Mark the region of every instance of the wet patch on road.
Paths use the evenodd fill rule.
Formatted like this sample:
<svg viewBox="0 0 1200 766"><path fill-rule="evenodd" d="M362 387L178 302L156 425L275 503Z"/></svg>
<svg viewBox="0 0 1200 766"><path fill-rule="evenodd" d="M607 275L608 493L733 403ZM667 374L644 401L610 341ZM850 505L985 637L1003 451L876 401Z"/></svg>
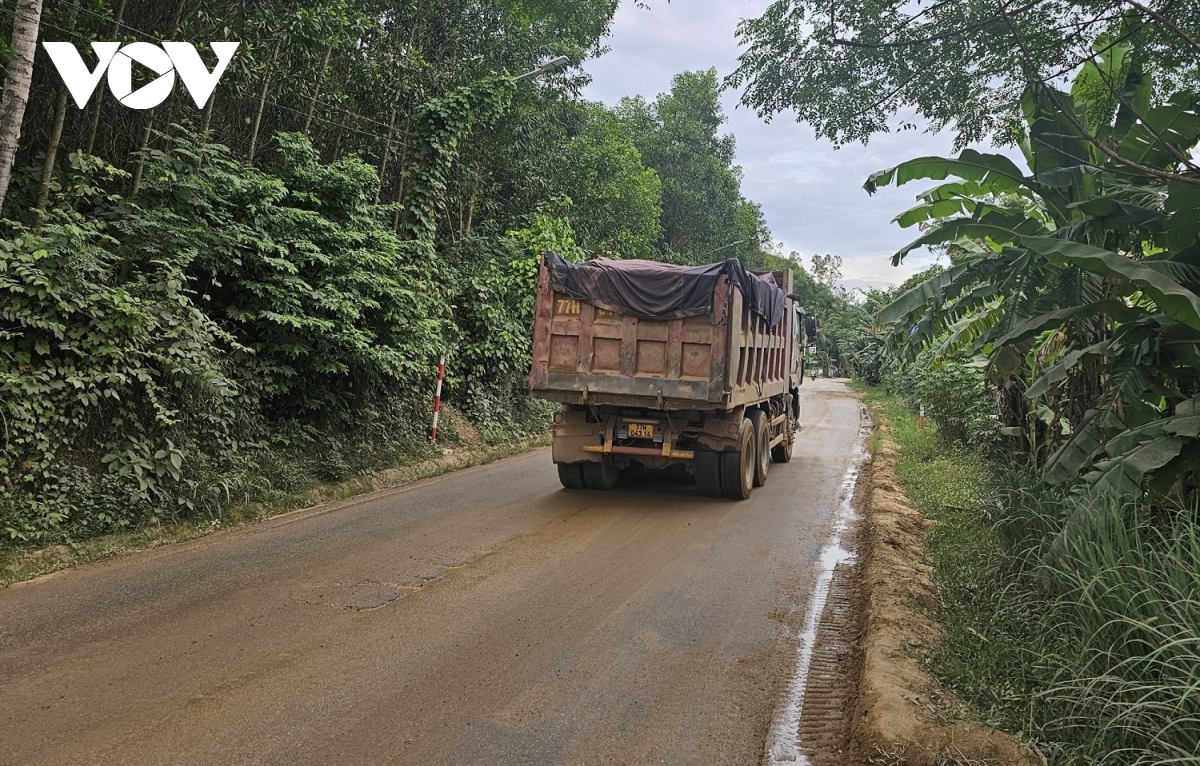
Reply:
<svg viewBox="0 0 1200 766"><path fill-rule="evenodd" d="M846 550L854 552L854 559L836 565L827 600L819 622L799 729L799 742L810 766L856 766L860 763L853 752L853 722L857 706L863 654L860 640L865 616L862 587L862 568L858 553L860 549L860 527L855 522L841 543ZM870 485L860 477L860 492L856 494L855 508L864 487Z"/></svg>
<svg viewBox="0 0 1200 766"><path fill-rule="evenodd" d="M860 579L857 554L860 498L860 475L870 462L866 444L871 431L870 417L863 409L859 434L843 479L832 536L821 554L816 583L809 596L802 629L795 637L797 648L793 676L768 736L763 761L766 766L838 766L851 763L850 746L861 659L858 641L862 625Z"/></svg>

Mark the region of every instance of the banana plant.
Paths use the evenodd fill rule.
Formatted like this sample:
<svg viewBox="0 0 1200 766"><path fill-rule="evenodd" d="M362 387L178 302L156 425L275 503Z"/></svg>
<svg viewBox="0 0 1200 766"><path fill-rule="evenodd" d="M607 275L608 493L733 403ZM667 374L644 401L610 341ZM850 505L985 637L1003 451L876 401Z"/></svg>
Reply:
<svg viewBox="0 0 1200 766"><path fill-rule="evenodd" d="M932 346L940 358L983 355L995 385L1022 388L1026 404L1025 426L1005 433L1018 437L1051 482L1078 482L1080 493L1134 496L1148 489L1158 497L1185 495L1200 464L1200 206L1200 178L1189 155L1200 139L1200 95L1184 91L1151 108L1152 85L1133 47L1102 41L1068 93L1039 84L1028 87L1022 101L1027 130L1021 145L1029 172L1004 156L967 150L956 158L922 157L870 176L865 190L922 179L941 182L918 196L918 204L895 219L901 227L921 226L921 235L894 255L893 264L923 246L945 246L950 254L951 267L898 297L876 319L893 327L888 349L908 362Z"/></svg>

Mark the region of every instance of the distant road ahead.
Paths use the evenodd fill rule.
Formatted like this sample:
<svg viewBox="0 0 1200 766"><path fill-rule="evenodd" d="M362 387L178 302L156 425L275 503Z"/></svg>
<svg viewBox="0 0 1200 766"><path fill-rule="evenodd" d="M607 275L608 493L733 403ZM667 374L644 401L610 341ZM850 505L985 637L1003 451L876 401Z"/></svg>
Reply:
<svg viewBox="0 0 1200 766"><path fill-rule="evenodd" d="M792 464L772 466L768 484L745 503L701 498L689 482L628 481L610 493L561 490L547 449L326 509L313 510L0 590L0 764L12 765L407 764L426 766L593 764L756 764L796 653L792 633L801 619L860 424L860 407L840 383L825 380L804 384L804 423Z"/></svg>

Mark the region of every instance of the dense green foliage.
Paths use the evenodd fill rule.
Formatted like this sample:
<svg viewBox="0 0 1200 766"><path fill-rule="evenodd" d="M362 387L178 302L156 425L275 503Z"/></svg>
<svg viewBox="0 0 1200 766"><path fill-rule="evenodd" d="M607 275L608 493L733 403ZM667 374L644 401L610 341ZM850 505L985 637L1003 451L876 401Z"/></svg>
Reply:
<svg viewBox="0 0 1200 766"><path fill-rule="evenodd" d="M788 111L835 142L864 141L883 131L915 128L918 121L955 130L960 147L989 137L1001 143L1016 143L1024 132L1020 97L1031 79L1054 84L1097 56L1091 45L1125 15L1130 25L1119 34L1139 50L1144 72L1157 80L1159 99L1183 89L1200 87L1200 73L1196 66L1200 36L1200 8L1195 3L1118 0L1045 0L1005 3L988 0L955 0L951 2L903 3L883 0L776 0L760 18L743 21L738 33L748 47L730 84L747 86L742 101L767 118ZM892 118L907 115L898 125Z"/></svg>
<svg viewBox="0 0 1200 766"><path fill-rule="evenodd" d="M1192 158L1200 136L1200 18L1195 3L1073 0L1008 4L977 0L925 3L780 1L740 29L750 47L731 82L747 86L743 101L768 116L790 109L834 142L864 140L881 131L914 127L902 115L919 114L933 129L955 129L960 155L911 159L868 178L866 190L918 181L935 182L896 222L921 233L893 257L897 263L922 246L943 249L949 264L875 300L875 326L860 337L877 362L864 368L863 378L882 381L911 407L924 406L932 428L918 432L913 415L884 402L902 443L900 478L919 509L940 522L928 540L935 559L947 636L930 656L934 667L988 721L1024 734L1052 764L1197 763L1200 714L1197 513L1200 477L1200 168ZM1021 147L1028 167L964 146L984 138Z"/></svg>
<svg viewBox="0 0 1200 766"><path fill-rule="evenodd" d="M247 441L286 437L287 428L304 424L328 435L381 415L396 388L427 379L427 358L440 350L440 328L448 318L373 201L377 186L373 170L352 157L324 166L303 137L286 138L274 173L230 157L224 147L198 143L181 133L174 151L151 156L142 193L130 200L111 190L128 176L91 158L76 154L71 198L52 207L36 230L13 222L0 264L4 329L0 339L0 377L7 437L0 460L7 486L3 501L33 513L8 528L19 537L52 536L63 524L111 528L198 505L210 507L230 486L201 486L212 473L228 471ZM414 439L421 429L409 426L393 435Z"/></svg>
<svg viewBox="0 0 1200 766"><path fill-rule="evenodd" d="M925 352L909 366L889 365L881 380L887 390L900 396L912 411L924 410L929 419L936 423L945 438L988 452L999 445L998 423L995 416L996 406L981 366L958 360L937 360L932 352Z"/></svg>
<svg viewBox="0 0 1200 766"><path fill-rule="evenodd" d="M645 160L635 144L632 132L616 113L595 105L579 109L573 137L564 142L561 163L556 172L556 181L570 204L568 211L576 241L591 254L616 258L654 258L662 245L663 201L662 182L658 172L644 164Z"/></svg>
<svg viewBox="0 0 1200 766"><path fill-rule="evenodd" d="M435 452L425 438L437 359L448 355L447 397L489 441L511 440L545 428L548 411L525 395L536 274L541 251L552 248L573 259L600 256L698 262L737 256L753 267L768 264L771 241L759 208L743 198L713 72L684 73L654 103L628 102L615 109L581 100L578 69L518 81L514 76L559 53L577 64L599 51L617 3L520 0L218 3L60 0L45 3L41 39L70 41L183 39L202 42L237 39L243 44L210 103L198 109L181 86L162 106L144 113L122 107L102 84L85 110L77 109L41 48L13 184L0 217L0 526L3 538L39 542L63 540L180 516L219 515L230 501L348 477ZM11 8L3 7L0 26L11 28Z"/></svg>
<svg viewBox="0 0 1200 766"><path fill-rule="evenodd" d="M896 254L897 261L917 245L951 245L951 267L903 294L879 315L881 322L895 324L895 348L903 359L932 348L936 359L983 354L989 379L1002 390L1023 395L1001 397L1006 431L1054 483L1085 479L1084 489L1093 500L1103 493L1135 498L1146 487L1154 500L1181 504L1192 490L1200 449L1195 413L1200 386L1200 226L1200 175L1189 168L1168 176L1200 137L1200 96L1183 91L1139 119L1094 100L1087 81L1099 71L1084 68L1071 95L1034 84L1026 94L1028 177L1006 158L967 150L956 159L920 158L874 175L866 187L912 180L958 178L921 195L920 204L898 218L906 226L932 221L919 238ZM1076 122L1107 138L1118 152L1159 168L1162 175L1134 173L1072 131ZM1135 88L1150 89L1128 46L1105 48L1117 73Z"/></svg>
<svg viewBox="0 0 1200 766"><path fill-rule="evenodd" d="M717 132L725 119L719 101L720 88L715 70L679 74L674 80L671 93L662 94L652 105L639 98L623 100L617 111L630 130L633 141L649 166L656 170L662 181L663 224L666 249L675 260L687 263L702 263L736 256L750 267L767 268L765 254L771 250L771 239L759 206L743 198L740 192L741 170L733 165L735 145L733 137Z"/></svg>

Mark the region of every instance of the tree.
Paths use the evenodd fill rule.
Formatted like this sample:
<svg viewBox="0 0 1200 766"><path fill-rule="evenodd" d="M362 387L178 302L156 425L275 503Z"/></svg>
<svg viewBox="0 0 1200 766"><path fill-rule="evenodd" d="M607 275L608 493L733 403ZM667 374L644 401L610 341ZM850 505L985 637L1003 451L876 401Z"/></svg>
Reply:
<svg viewBox="0 0 1200 766"><path fill-rule="evenodd" d="M10 183L32 82L33 65L42 9L42 0L18 0L14 15L11 49L13 57L5 69L5 84L0 106L0 210L2 210Z"/></svg>
<svg viewBox="0 0 1200 766"><path fill-rule="evenodd" d="M573 137L565 141L561 161L555 170L557 185L572 202L569 213L577 243L591 255L624 258L650 258L657 252L662 235L662 184L655 170L646 167L625 126L614 113L599 105L587 105L581 109L582 123Z"/></svg>
<svg viewBox="0 0 1200 766"><path fill-rule="evenodd" d="M1018 141L1022 133L1021 95L1030 79L1051 85L1098 58L1092 44L1120 22L1126 27L1108 43L1131 42L1142 52L1144 72L1160 83L1154 101L1200 82L1200 7L1194 3L1127 0L963 0L920 4L875 0L778 0L759 18L742 22L738 35L748 47L729 83L744 88L743 102L767 118L794 109L798 121L813 125L819 135L837 142L865 141L877 133L890 131L894 116L915 111L934 130L950 127L958 133L958 148L989 137L1004 144ZM906 118L900 127L913 128L916 123Z"/></svg>
<svg viewBox="0 0 1200 766"><path fill-rule="evenodd" d="M831 290L836 289L838 283L842 277L842 257L835 255L820 255L814 254L812 258L812 273L814 278L818 283Z"/></svg>
<svg viewBox="0 0 1200 766"><path fill-rule="evenodd" d="M749 237L758 239L756 215L747 219L740 190L741 170L734 165L735 143L733 136L718 134L726 119L719 102L720 87L714 69L682 73L673 78L671 92L662 94L651 104L640 98L623 99L617 110L630 132L647 165L655 170L662 180L663 229L667 251L683 262L706 263L718 251Z"/></svg>
<svg viewBox="0 0 1200 766"><path fill-rule="evenodd" d="M1193 473L1200 458L1200 282L1195 265L1200 248L1200 186L1184 181L1197 175L1171 171L1200 138L1200 95L1183 92L1135 119L1125 108L1108 109L1111 92L1088 87L1098 72L1085 67L1070 94L1033 82L1023 95L1029 175L1004 156L966 150L956 158L918 158L871 176L865 188L929 178L943 183L919 196L920 203L896 219L903 226L921 225L923 234L895 255L897 261L917 246L950 244L951 267L902 294L878 315L881 323L894 323L893 348L905 359L932 348L935 360L982 354L990 377L998 389L1006 431L1054 483L1083 480L1089 494L1137 497L1148 486L1155 500L1182 504L1194 485ZM1087 138L1103 135L1120 158L1111 158ZM1150 87L1131 65L1126 76L1142 89ZM1137 54L1130 47L1112 48L1112 60Z"/></svg>

